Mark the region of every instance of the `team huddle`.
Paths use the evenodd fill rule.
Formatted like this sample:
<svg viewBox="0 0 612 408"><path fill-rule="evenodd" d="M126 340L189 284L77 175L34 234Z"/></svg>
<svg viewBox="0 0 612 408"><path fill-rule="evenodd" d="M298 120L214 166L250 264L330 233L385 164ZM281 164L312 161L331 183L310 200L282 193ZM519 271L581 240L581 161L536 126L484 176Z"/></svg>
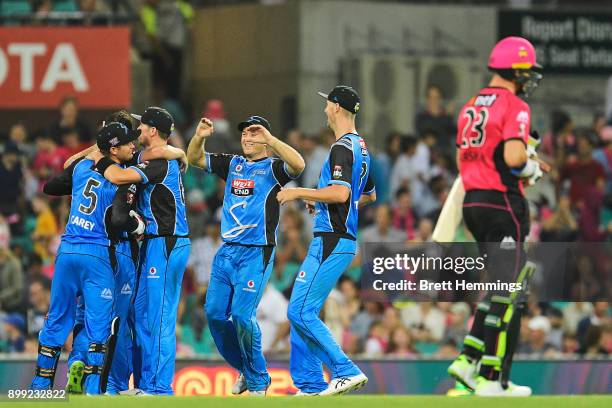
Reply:
<svg viewBox="0 0 612 408"><path fill-rule="evenodd" d="M39 337L39 354L31 389L52 389L62 346L72 331L73 345L69 358L68 392L92 394L172 395L176 345L175 332L181 285L190 250L182 176L183 168L190 164L225 180L221 225L222 245L214 257L205 305L210 331L221 356L240 373L231 393L264 396L271 381L261 346L261 333L255 313L273 269L281 204L301 199L313 216L313 240L296 277L288 309L291 348L290 371L299 395L340 395L363 387L369 380L345 354L319 316L326 299L355 256L359 208L377 199L370 171L370 152L354 124L361 102L354 88L337 85L329 94L319 93L326 101L324 113L336 139L323 166L316 189L283 187L305 170L304 160L295 149L273 136L268 120L255 115L240 123L242 155L206 152L206 140L215 133L211 120L202 117L185 153L167 144L174 125L172 116L162 108L150 107L141 116L119 111L107 117L97 135L96 145L68 159L64 171L44 185L45 194L72 196L70 214L57 256L48 316ZM490 85L462 109L459 120L457 162L467 192L462 215L478 242L516 242L517 252L507 264L505 252L498 255L504 274L525 275L525 258L520 248L529 224L521 180L537 181L542 174L536 152L526 149L529 135L529 107L515 95L528 94L539 80L533 46L523 39L511 37L497 44L488 63L494 75ZM463 353L452 365L448 372L479 395L530 395L528 388L514 385L508 380L513 349L520 325L520 302L505 293L492 293L478 308L471 333L467 336ZM328 368L331 382L324 381L323 364ZM135 140L139 140L142 150L135 152ZM129 380L133 375L134 388L129 390ZM489 218L489 225L476 221Z"/></svg>

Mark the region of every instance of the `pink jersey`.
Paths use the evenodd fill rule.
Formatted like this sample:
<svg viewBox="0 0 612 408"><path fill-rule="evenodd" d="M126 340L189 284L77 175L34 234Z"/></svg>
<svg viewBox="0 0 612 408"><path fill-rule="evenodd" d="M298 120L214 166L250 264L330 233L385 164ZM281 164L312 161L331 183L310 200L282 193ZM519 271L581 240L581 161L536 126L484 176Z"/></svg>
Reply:
<svg viewBox="0 0 612 408"><path fill-rule="evenodd" d="M514 192L523 194L522 182L511 173L503 158L503 142L512 139L518 139L524 141L527 145L530 128L530 108L525 102L508 90L503 88L485 88L467 102L460 112L458 119L458 130L456 142L459 149L459 163L461 176L465 190L495 190L503 192Z"/></svg>

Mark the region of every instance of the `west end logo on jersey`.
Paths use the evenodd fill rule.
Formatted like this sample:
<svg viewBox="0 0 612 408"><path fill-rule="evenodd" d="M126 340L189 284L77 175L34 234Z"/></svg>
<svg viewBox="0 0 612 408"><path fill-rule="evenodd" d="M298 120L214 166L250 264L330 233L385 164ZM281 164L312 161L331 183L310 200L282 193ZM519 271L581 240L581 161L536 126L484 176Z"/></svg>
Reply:
<svg viewBox="0 0 612 408"><path fill-rule="evenodd" d="M155 267L151 267L149 270L149 272L147 278L150 278L155 279L160 277L157 275L157 271Z"/></svg>
<svg viewBox="0 0 612 408"><path fill-rule="evenodd" d="M113 295L112 291L108 288L104 288L101 293L100 296L101 298L109 300L112 300L113 296Z"/></svg>
<svg viewBox="0 0 612 408"><path fill-rule="evenodd" d="M342 177L342 167L339 165L335 165L334 167L333 174L333 178L337 179L341 179Z"/></svg>
<svg viewBox="0 0 612 408"><path fill-rule="evenodd" d="M489 95L478 95L475 100L473 104L473 106L478 107L489 107L493 105L497 98L497 94L493 94Z"/></svg>
<svg viewBox="0 0 612 408"><path fill-rule="evenodd" d="M255 184L254 180L246 179L233 179L232 182L232 194L239 196L249 196L253 195L254 185Z"/></svg>
<svg viewBox="0 0 612 408"><path fill-rule="evenodd" d="M255 283L253 280L249 280L247 283L247 287L242 289L244 290L242 291L252 292L256 292L255 288L254 290Z"/></svg>
<svg viewBox="0 0 612 408"><path fill-rule="evenodd" d="M304 278L306 277L306 272L302 270L302 271L299 272L297 277L296 280L296 281L305 283L306 282Z"/></svg>
<svg viewBox="0 0 612 408"><path fill-rule="evenodd" d="M122 288L121 290L121 294L124 295L130 295L132 294L132 290L129 284L130 283L125 283Z"/></svg>
<svg viewBox="0 0 612 408"><path fill-rule="evenodd" d="M523 110L519 112L516 118L516 121L519 122L527 124L529 121L529 114L527 111L523 111Z"/></svg>

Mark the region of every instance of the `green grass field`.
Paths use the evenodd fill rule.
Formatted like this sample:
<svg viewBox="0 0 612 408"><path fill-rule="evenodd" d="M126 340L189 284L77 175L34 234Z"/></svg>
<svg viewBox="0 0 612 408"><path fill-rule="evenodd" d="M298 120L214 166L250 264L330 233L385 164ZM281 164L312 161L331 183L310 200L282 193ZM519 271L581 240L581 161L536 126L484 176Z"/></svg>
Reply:
<svg viewBox="0 0 612 408"><path fill-rule="evenodd" d="M557 408L607 408L612 407L612 396L537 396L526 398L491 398L459 397L455 398L442 396L372 396L314 397L271 397L267 398L231 397L226 398L206 397L71 397L68 403L57 402L53 403L49 402L34 403L28 402L12 402L11 406L18 408L50 406L48 404L59 404L58 407L71 406L93 408L160 408L164 407L181 408L233 407L250 408L312 408L376 408L381 407L388 408L392 407L413 408L503 408L507 407L538 408L552 407Z"/></svg>

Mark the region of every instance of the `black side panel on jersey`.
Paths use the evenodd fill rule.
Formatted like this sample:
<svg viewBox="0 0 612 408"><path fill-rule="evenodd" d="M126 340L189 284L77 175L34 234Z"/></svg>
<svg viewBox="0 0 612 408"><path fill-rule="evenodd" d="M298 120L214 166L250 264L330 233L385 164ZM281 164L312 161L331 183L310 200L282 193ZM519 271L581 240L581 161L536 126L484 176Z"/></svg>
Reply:
<svg viewBox="0 0 612 408"><path fill-rule="evenodd" d="M158 226L158 231L157 235L173 235L175 230L176 216L176 205L174 197L168 187L162 184L156 184L151 193L150 199L151 211L154 218Z"/></svg>
<svg viewBox="0 0 612 408"><path fill-rule="evenodd" d="M224 180L226 180L229 174L229 167L231 162L235 156L234 155L218 153L209 153L210 166L210 170L215 174Z"/></svg>
<svg viewBox="0 0 612 408"><path fill-rule="evenodd" d="M495 149L493 157L494 164L497 171L500 176L501 181L507 188L509 193L515 193L520 195L519 183L519 179L511 173L511 171L504 159L504 150L505 142L501 141Z"/></svg>
<svg viewBox="0 0 612 408"><path fill-rule="evenodd" d="M275 232L278 225L279 219L279 204L276 197L281 188L279 184L275 184L266 197L265 208L264 207L266 224L265 226L266 232L266 241L268 245L276 245L276 236Z"/></svg>
<svg viewBox="0 0 612 408"><path fill-rule="evenodd" d="M329 163L330 169L331 180L341 180L350 184L352 179L353 152L345 143L344 147L338 145L334 145L331 150ZM334 232L345 234L347 233L347 221L350 208L350 204L352 199L352 192L350 192L349 197L346 202L338 204L328 204L328 212L332 228ZM342 167L339 177L334 177L334 171L336 171L338 166ZM346 143L342 138L339 140Z"/></svg>

